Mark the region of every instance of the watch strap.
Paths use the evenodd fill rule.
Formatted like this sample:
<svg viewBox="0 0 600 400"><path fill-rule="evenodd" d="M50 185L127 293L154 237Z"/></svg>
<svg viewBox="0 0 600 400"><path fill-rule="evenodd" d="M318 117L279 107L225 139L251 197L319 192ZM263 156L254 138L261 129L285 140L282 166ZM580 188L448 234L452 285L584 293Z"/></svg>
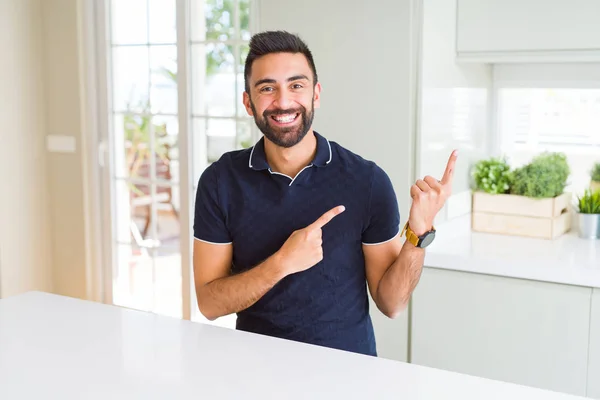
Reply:
<svg viewBox="0 0 600 400"><path fill-rule="evenodd" d="M410 228L407 221L404 227L401 236L405 235L408 241L416 247L418 246L420 239Z"/></svg>

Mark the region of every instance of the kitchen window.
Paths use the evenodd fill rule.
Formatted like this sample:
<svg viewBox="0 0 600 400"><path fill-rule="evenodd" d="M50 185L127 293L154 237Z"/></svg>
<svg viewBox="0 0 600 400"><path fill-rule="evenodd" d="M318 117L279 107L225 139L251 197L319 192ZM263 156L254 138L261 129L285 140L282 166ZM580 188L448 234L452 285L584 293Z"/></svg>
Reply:
<svg viewBox="0 0 600 400"><path fill-rule="evenodd" d="M495 117L496 151L506 157L514 168L529 162L535 155L544 151L561 152L567 156L571 171L567 189L577 194L589 186L590 174L593 164L600 161L600 77L586 76L586 67L579 70L576 66L560 67L540 65L536 67L526 67L521 70L516 66L506 67L507 71L500 72L504 79L500 81L495 81L495 91L496 113ZM543 81L532 76L536 68Z"/></svg>

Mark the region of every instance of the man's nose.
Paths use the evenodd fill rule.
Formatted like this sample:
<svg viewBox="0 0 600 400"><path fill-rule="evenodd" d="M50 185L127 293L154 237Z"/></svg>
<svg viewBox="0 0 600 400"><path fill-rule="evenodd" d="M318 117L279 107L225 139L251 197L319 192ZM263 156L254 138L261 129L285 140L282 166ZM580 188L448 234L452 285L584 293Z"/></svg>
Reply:
<svg viewBox="0 0 600 400"><path fill-rule="evenodd" d="M281 109L287 109L291 107L292 103L291 95L288 91L284 90L280 90L277 95L276 102L276 106Z"/></svg>

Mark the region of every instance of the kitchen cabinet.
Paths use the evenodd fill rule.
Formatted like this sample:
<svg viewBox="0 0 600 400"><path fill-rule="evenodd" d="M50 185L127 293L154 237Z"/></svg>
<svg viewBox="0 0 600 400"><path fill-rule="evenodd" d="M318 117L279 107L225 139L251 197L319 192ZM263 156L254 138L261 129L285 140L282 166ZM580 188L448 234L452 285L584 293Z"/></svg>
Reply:
<svg viewBox="0 0 600 400"><path fill-rule="evenodd" d="M499 62L506 61L574 61L596 61L600 59L600 0L457 0L457 32L456 45L457 55L460 60L469 61Z"/></svg>
<svg viewBox="0 0 600 400"><path fill-rule="evenodd" d="M3 272L2 265L2 256L1 245L0 247L0 299L2 299L2 290L3 292L2 279Z"/></svg>
<svg viewBox="0 0 600 400"><path fill-rule="evenodd" d="M592 297L591 318L589 356L588 376L587 391L587 396L593 398L600 399L600 289L594 288Z"/></svg>
<svg viewBox="0 0 600 400"><path fill-rule="evenodd" d="M377 353L379 358L389 359L403 362L407 362L408 352L408 314L407 310L394 319L389 318L380 312L372 298L369 295L370 313L373 324L377 348Z"/></svg>
<svg viewBox="0 0 600 400"><path fill-rule="evenodd" d="M412 300L410 354L412 363L488 378L579 395L585 395L588 376L588 344L590 328L590 307L592 292L591 288L432 268L425 268ZM596 345L600 347L600 313L593 328L598 331ZM596 346L596 360L600 360L600 349ZM595 293L596 304L600 305L600 299ZM600 376L600 371L596 371L595 376Z"/></svg>

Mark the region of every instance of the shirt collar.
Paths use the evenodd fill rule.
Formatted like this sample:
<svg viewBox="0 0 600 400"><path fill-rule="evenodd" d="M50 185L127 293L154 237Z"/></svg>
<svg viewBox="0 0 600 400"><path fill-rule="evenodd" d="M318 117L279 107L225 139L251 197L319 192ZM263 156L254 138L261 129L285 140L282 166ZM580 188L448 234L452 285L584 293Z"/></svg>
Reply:
<svg viewBox="0 0 600 400"><path fill-rule="evenodd" d="M311 164L315 166L322 167L330 163L332 159L332 152L330 143L327 139L315 131L313 131L317 140L317 149L316 154ZM250 153L249 160L249 167L255 170L264 170L269 169L269 165L267 161L264 146L264 135L253 147Z"/></svg>

